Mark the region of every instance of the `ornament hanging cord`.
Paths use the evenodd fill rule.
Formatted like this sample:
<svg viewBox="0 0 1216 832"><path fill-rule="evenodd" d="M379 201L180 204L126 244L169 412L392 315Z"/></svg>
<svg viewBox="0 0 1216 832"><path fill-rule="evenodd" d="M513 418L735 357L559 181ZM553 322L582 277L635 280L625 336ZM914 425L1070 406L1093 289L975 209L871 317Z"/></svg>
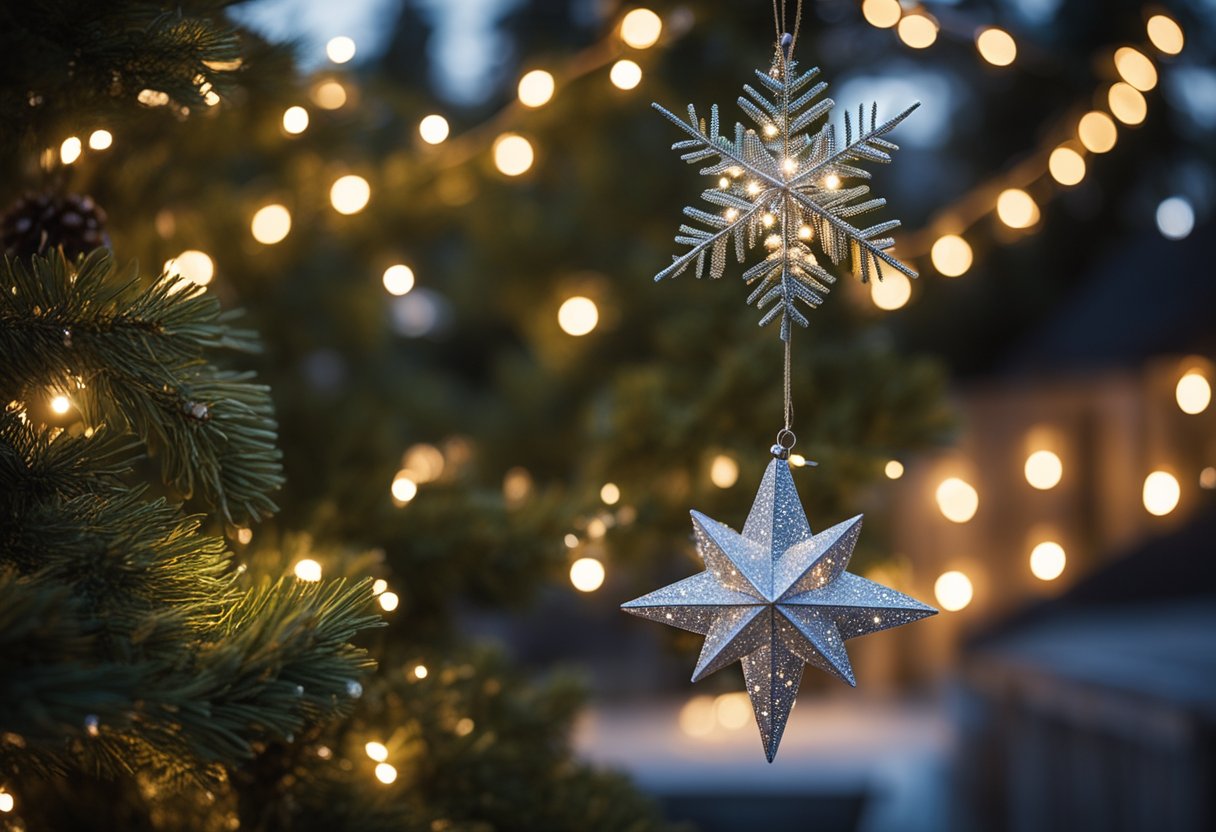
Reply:
<svg viewBox="0 0 1216 832"><path fill-rule="evenodd" d="M788 29L786 25L787 20L786 11L786 0L781 0L780 5L777 0L773 0L774 25L778 44L784 47L783 39L788 32L790 36L789 45L783 50L783 56L787 61L792 54L799 33L802 11L802 0L797 0L793 30Z"/></svg>
<svg viewBox="0 0 1216 832"><path fill-rule="evenodd" d="M784 340L784 365L783 380L784 402L783 416L784 426L778 433L773 452L781 458L787 458L796 441L792 426L794 412L793 408L791 386L791 350L792 332ZM792 56L800 28L802 9L802 0L797 0L794 24L792 32L785 26L787 21L785 0L778 4L778 0L773 0L774 23L777 39L778 50L782 63L783 75L788 72L788 62ZM788 136L784 136L787 146L786 154L788 157Z"/></svg>

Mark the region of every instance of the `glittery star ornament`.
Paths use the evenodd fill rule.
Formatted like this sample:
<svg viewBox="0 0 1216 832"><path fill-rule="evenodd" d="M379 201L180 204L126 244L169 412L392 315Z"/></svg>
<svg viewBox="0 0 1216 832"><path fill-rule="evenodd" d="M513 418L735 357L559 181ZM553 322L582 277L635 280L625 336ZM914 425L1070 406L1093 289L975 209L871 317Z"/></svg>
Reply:
<svg viewBox="0 0 1216 832"><path fill-rule="evenodd" d="M785 459L775 459L768 465L742 534L696 511L691 512L697 549L707 570L622 605L630 613L706 636L693 676L693 683L739 660L741 665L768 761L774 760L806 663L856 685L844 642L848 639L894 627L935 614L937 610L908 596L846 571L861 528L861 515L813 535Z"/></svg>

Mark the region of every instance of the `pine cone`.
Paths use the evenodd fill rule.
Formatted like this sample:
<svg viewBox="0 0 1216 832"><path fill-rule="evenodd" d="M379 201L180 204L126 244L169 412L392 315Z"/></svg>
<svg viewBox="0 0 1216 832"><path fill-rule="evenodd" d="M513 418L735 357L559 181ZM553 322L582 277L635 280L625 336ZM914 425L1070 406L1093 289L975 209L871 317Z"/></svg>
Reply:
<svg viewBox="0 0 1216 832"><path fill-rule="evenodd" d="M61 196L44 193L28 195L18 200L0 219L0 249L10 256L24 257L62 247L65 255L72 258L110 244L105 230L106 214L91 197L71 194Z"/></svg>

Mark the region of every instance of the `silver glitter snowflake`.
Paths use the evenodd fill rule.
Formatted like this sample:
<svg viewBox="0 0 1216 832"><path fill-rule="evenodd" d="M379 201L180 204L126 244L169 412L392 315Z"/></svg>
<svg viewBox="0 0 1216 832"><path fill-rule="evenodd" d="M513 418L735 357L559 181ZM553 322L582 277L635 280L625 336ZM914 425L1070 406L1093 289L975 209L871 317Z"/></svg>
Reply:
<svg viewBox="0 0 1216 832"><path fill-rule="evenodd" d="M769 763L774 758L798 689L804 666L810 664L856 685L843 641L931 616L938 611L894 590L845 571L860 532L861 515L812 535L786 460L774 459L767 469L742 534L693 510L692 515L697 549L707 570L622 605L624 611L707 636L692 678L694 682L739 660L742 664L744 678Z"/></svg>
<svg viewBox="0 0 1216 832"><path fill-rule="evenodd" d="M694 264L697 277L704 275L707 260L710 277L719 278L724 274L728 249L732 243L738 262L745 263L745 252L762 240L767 250L766 257L743 273L745 283L756 286L747 301L764 310L761 326L779 319L782 340L789 340L791 320L805 327L808 321L797 303L813 308L820 305L836 277L819 264L813 245L834 265L849 264L865 283L872 275L881 280L883 264L915 279L917 273L890 253L895 241L887 234L901 224L893 219L860 229L852 219L885 205L883 198L868 198L870 173L857 165L861 162L889 163L896 145L883 138L920 104L915 104L888 121L878 123L876 103L866 119L864 104L859 107L855 124L847 111L843 119L844 142L839 144L835 125L828 121L814 132L809 129L835 107L831 99L816 100L827 86L823 81L809 86L819 71L817 67L800 73L794 60L785 61L779 53L770 72L757 71L759 89L745 84L737 103L757 126L753 129L736 122L733 139L720 135L718 107L713 104L708 125L689 104L687 121L655 103L654 107L690 137L672 145L690 165L711 162L699 171L717 181L701 195L716 211L687 206L683 213L692 221L681 226L675 242L689 247L655 277L656 282L680 274Z"/></svg>

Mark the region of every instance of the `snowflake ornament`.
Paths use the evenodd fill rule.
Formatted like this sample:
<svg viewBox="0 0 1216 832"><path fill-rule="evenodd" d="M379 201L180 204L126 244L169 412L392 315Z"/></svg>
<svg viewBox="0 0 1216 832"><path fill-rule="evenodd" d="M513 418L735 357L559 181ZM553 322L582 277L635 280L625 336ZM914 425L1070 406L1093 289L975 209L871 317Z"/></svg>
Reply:
<svg viewBox="0 0 1216 832"><path fill-rule="evenodd" d="M767 252L764 259L744 271L743 280L754 288L747 301L764 311L760 326L779 320L781 339L789 341L791 320L804 327L809 323L799 305L819 307L836 277L820 264L814 248L836 266L847 262L865 283L873 276L881 280L884 265L915 279L917 273L890 253L895 241L886 235L901 224L893 219L860 229L852 219L887 204L884 198L868 198L870 173L857 165L864 162L887 163L898 146L883 138L919 106L918 102L890 120L878 123L876 103L871 108L867 121L864 104L858 108L856 122L845 112L843 144L839 143L835 124L828 122L812 133L810 127L829 114L835 105L831 99L816 100L828 85L823 82L810 84L820 71L815 67L801 73L780 47L770 72L756 71L760 88L745 84L737 103L756 125L753 129L736 122L733 140L720 134L718 106L712 105L708 126L689 104L687 122L655 102L654 107L690 137L672 145L690 165L712 161L699 172L716 178L716 184L702 194L704 200L722 211L717 213L690 206L683 213L693 222L682 224L675 242L688 247L654 278L656 282L680 274L695 263L696 277L704 275L707 259L710 277L721 278L732 242L737 261L744 263L746 252L762 240Z"/></svg>

